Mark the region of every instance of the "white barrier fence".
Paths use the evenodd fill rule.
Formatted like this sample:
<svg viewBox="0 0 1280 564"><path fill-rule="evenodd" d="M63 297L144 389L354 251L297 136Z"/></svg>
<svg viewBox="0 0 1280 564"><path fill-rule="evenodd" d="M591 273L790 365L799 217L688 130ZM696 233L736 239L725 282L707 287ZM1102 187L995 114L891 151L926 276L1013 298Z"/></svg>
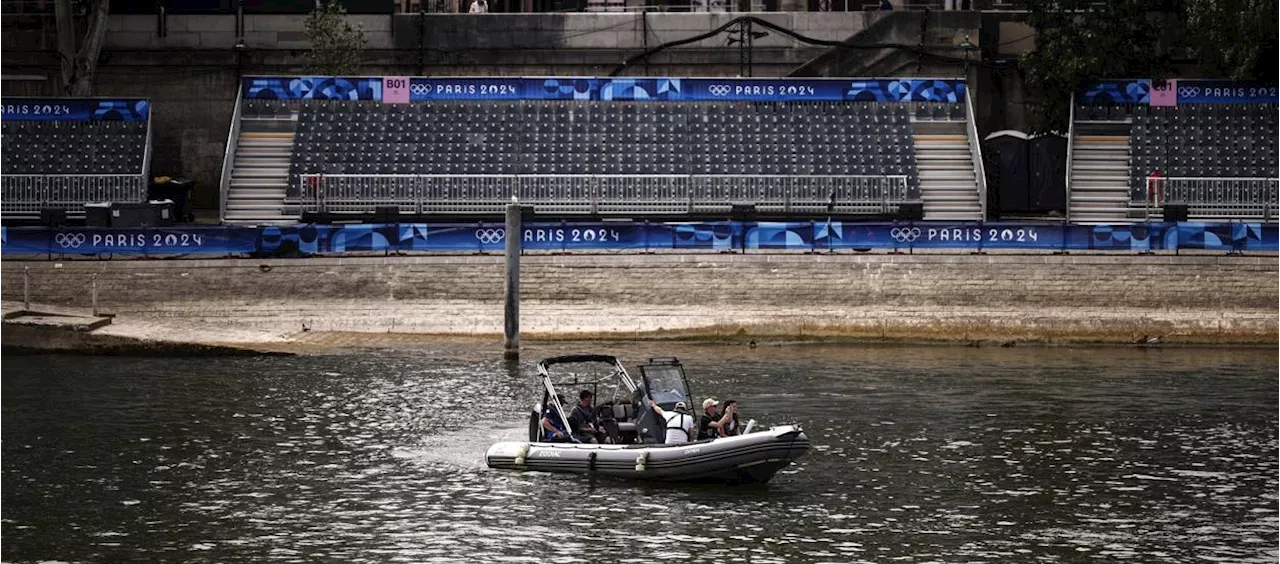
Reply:
<svg viewBox="0 0 1280 564"><path fill-rule="evenodd" d="M500 213L513 196L541 212L590 214L597 213L649 214L668 213L717 213L730 211L734 203L752 203L759 211L784 212L891 213L910 198L907 176L862 176L626 175L391 175L303 174L297 202L305 212L367 213L379 206L394 205L408 213Z"/></svg>
<svg viewBox="0 0 1280 564"><path fill-rule="evenodd" d="M80 213L85 203L100 202L140 202L146 199L148 184L145 175L0 175L0 214L6 217L37 216L42 208L61 208Z"/></svg>
<svg viewBox="0 0 1280 564"><path fill-rule="evenodd" d="M1195 177L1170 177L1149 182L1147 202L1158 206L1164 204L1178 204L1187 205L1190 218L1216 219L1245 218L1272 220L1276 218L1280 201L1278 194L1280 178L1217 178Z"/></svg>

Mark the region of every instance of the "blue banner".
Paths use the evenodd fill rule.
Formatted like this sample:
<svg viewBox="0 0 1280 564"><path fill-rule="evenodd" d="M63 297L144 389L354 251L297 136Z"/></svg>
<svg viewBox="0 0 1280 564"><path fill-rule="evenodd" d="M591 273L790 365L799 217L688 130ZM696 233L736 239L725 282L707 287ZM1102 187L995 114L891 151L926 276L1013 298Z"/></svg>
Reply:
<svg viewBox="0 0 1280 564"><path fill-rule="evenodd" d="M638 77L634 78L562 77L471 77L439 78L411 77L409 83L411 103L439 100L558 100L623 101L704 101L749 102L845 101L961 103L965 98L965 82L960 79L834 79L818 78L790 79ZM243 80L242 88L245 99L271 99L382 100L382 77L331 77L305 76L301 77L248 77Z"/></svg>
<svg viewBox="0 0 1280 564"><path fill-rule="evenodd" d="M1274 83L1238 82L1217 80L1177 79L1176 104L1275 104L1280 102L1280 88ZM1120 105L1131 104L1146 105L1151 103L1152 80L1148 79L1103 80L1079 94L1078 100L1081 104L1096 105Z"/></svg>
<svg viewBox="0 0 1280 564"><path fill-rule="evenodd" d="M256 252L258 228L201 227L145 228L69 228L0 228L0 250L5 256L38 254L69 255L177 256L188 255L223 255Z"/></svg>
<svg viewBox="0 0 1280 564"><path fill-rule="evenodd" d="M316 76L302 76L300 77L247 77L242 80L242 91L244 99L299 100L305 99L326 100L349 100L382 101L382 78L360 77L353 78Z"/></svg>
<svg viewBox="0 0 1280 564"><path fill-rule="evenodd" d="M1209 80L1179 80L1177 84L1177 104L1276 104L1280 99L1277 85L1253 82L1240 82Z"/></svg>
<svg viewBox="0 0 1280 564"><path fill-rule="evenodd" d="M0 103L2 111L2 119L6 121L115 121L146 122L149 116L149 101L144 99L82 99L60 98L17 98L5 97Z"/></svg>
<svg viewBox="0 0 1280 564"><path fill-rule="evenodd" d="M532 251L673 250L747 251L752 250L826 251L883 249L904 251L933 249L1058 251L1093 250L1137 252L1188 249L1264 252L1278 251L1277 224L1192 222L1097 225L963 222L851 223L831 221L778 222L533 222L521 228L522 248ZM433 252L503 253L507 235L502 223L480 222L456 224L424 224L300 225L252 227L224 226L121 229L111 228L0 228L0 252L6 257L31 256L224 256L247 255L286 257L350 253Z"/></svg>

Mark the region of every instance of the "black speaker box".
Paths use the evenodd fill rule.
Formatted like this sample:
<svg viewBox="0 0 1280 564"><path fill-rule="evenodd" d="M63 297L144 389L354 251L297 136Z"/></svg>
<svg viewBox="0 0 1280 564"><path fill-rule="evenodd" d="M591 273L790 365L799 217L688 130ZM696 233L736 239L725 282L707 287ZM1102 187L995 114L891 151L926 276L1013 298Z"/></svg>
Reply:
<svg viewBox="0 0 1280 564"><path fill-rule="evenodd" d="M1163 207L1163 220L1167 222L1184 222L1188 221L1189 215L1189 210L1187 204L1165 204Z"/></svg>
<svg viewBox="0 0 1280 564"><path fill-rule="evenodd" d="M895 219L901 221L918 221L923 220L923 202L909 202L900 204L895 215Z"/></svg>
<svg viewBox="0 0 1280 564"><path fill-rule="evenodd" d="M64 208L40 208L40 221L41 225L51 227L61 227L67 225L67 210Z"/></svg>
<svg viewBox="0 0 1280 564"><path fill-rule="evenodd" d="M379 205L375 207L374 219L374 223L396 223L399 219L400 213L400 209L398 205Z"/></svg>
<svg viewBox="0 0 1280 564"><path fill-rule="evenodd" d="M150 227L156 225L156 209L148 202L113 202L110 207L110 226L128 228Z"/></svg>
<svg viewBox="0 0 1280 564"><path fill-rule="evenodd" d="M91 227L111 227L111 204L107 203L95 203L93 204L85 204L84 208L86 219L86 226Z"/></svg>

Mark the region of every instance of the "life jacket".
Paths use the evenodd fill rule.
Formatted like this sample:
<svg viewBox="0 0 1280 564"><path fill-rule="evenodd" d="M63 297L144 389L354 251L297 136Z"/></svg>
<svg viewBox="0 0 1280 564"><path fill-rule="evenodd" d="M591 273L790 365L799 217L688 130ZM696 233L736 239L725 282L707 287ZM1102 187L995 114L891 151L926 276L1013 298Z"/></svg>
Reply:
<svg viewBox="0 0 1280 564"><path fill-rule="evenodd" d="M686 430L683 426L684 418L689 417L691 424L693 421L690 415L676 411L665 414L666 416L666 430L668 434L673 431L676 431L685 436L688 441L688 437Z"/></svg>

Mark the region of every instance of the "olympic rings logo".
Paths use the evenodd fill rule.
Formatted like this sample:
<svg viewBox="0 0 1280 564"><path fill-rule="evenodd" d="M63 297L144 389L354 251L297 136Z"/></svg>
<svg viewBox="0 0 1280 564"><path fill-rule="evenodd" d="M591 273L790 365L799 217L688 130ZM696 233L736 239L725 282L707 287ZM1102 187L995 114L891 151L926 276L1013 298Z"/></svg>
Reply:
<svg viewBox="0 0 1280 564"><path fill-rule="evenodd" d="M55 242L63 248L79 248L86 240L85 235L81 233L58 233L55 237Z"/></svg>
<svg viewBox="0 0 1280 564"><path fill-rule="evenodd" d="M411 94L428 94L430 90L429 86L425 84L411 84L410 88Z"/></svg>
<svg viewBox="0 0 1280 564"><path fill-rule="evenodd" d="M1178 95L1184 97L1194 97L1199 96L1200 92L1198 87L1179 87L1178 90Z"/></svg>
<svg viewBox="0 0 1280 564"><path fill-rule="evenodd" d="M731 87L728 85L718 84L714 84L708 87L709 92L714 96L720 97L727 96L731 91Z"/></svg>
<svg viewBox="0 0 1280 564"><path fill-rule="evenodd" d="M496 229L476 229L475 236L480 243L485 244L492 244L502 242L505 237L505 229L500 228Z"/></svg>
<svg viewBox="0 0 1280 564"><path fill-rule="evenodd" d="M890 233L891 237L900 243L914 242L920 235L922 231L917 227L904 228L894 227Z"/></svg>

